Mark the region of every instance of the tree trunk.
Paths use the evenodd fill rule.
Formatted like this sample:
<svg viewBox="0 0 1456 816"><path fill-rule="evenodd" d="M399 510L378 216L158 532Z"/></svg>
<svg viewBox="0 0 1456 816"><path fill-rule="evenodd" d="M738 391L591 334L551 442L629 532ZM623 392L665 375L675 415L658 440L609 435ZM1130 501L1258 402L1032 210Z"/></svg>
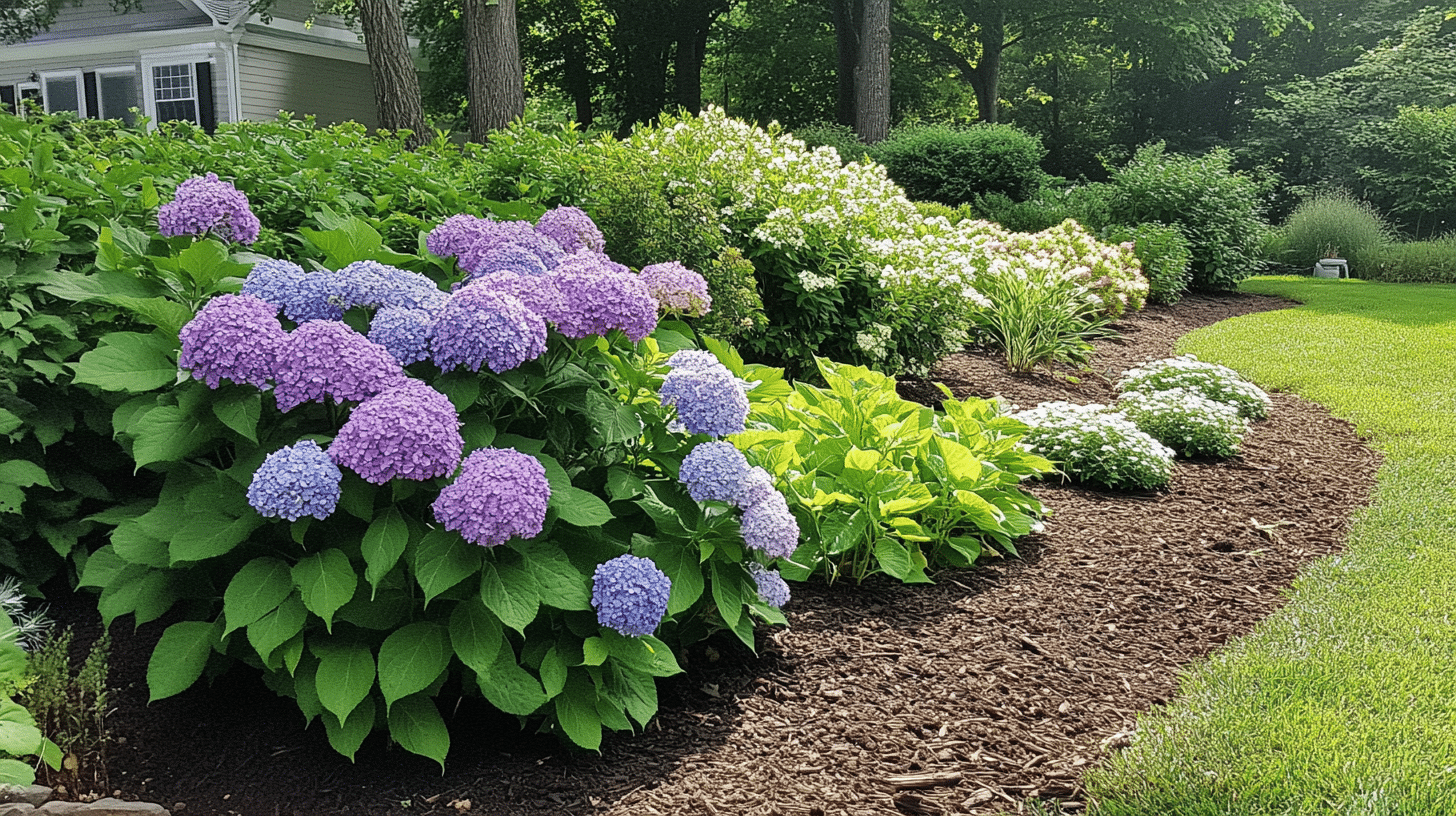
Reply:
<svg viewBox="0 0 1456 816"><path fill-rule="evenodd" d="M410 51L401 12L396 0L359 0L358 11L371 73L380 127L389 131L407 130L411 133L405 143L411 150L429 141L430 131L424 117L419 79Z"/></svg>
<svg viewBox="0 0 1456 816"><path fill-rule="evenodd" d="M854 72L855 132L862 141L871 145L881 141L888 135L890 108L890 0L864 0L860 34L858 63Z"/></svg>
<svg viewBox="0 0 1456 816"><path fill-rule="evenodd" d="M488 4L486 0L464 0L463 6L466 37L467 95L471 137L473 141L484 143L492 131L502 128L524 114L524 86L516 24L516 0L501 0Z"/></svg>
<svg viewBox="0 0 1456 816"><path fill-rule="evenodd" d="M829 0L835 33L837 65L836 120L840 125L855 126L855 75L859 52L859 36L857 20L856 6L865 0Z"/></svg>
<svg viewBox="0 0 1456 816"><path fill-rule="evenodd" d="M565 60L564 67L565 84L574 103L576 122L584 128L590 127L594 120L593 89L592 75L587 64L586 48L574 39Z"/></svg>
<svg viewBox="0 0 1456 816"><path fill-rule="evenodd" d="M696 116L702 110L702 70L708 34L707 25L700 28L686 28L676 41L673 64L674 78L674 99L677 104Z"/></svg>
<svg viewBox="0 0 1456 816"><path fill-rule="evenodd" d="M1005 44L1005 11L999 9L991 12L986 20L982 21L978 33L982 53L971 79L977 99L979 122L996 123L999 119L999 83L1001 59Z"/></svg>

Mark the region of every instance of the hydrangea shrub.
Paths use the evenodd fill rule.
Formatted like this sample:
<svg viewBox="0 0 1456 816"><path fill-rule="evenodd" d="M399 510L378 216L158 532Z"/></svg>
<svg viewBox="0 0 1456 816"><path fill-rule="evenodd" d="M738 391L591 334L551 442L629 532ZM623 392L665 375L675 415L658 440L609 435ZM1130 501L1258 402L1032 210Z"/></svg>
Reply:
<svg viewBox="0 0 1456 816"><path fill-rule="evenodd" d="M598 236L582 213L563 210L536 226L469 217L446 220L422 241L428 255L395 254L361 221L337 218L329 230L300 230L309 265L274 258L221 267L245 272L239 295L219 276L191 310L192 291L170 301L188 316L135 341L111 336L117 352L89 352L80 370L103 386L134 395L112 416L115 433L138 467L154 471L161 487L152 500L105 515L112 537L87 562L80 584L99 589L102 617L153 621L180 603L181 617L166 628L151 658L147 679L154 700L191 686L212 663L245 662L323 726L334 749L352 757L371 732L384 731L405 749L444 762L451 738L432 698L446 681L506 712L530 718L578 745L596 749L604 731L643 728L656 710L655 678L678 672L673 649L722 629L753 645L755 622L781 623L786 591L772 580L771 561L794 550L799 534L779 492L748 490L752 469L709 464L743 428L750 394L786 392L780 371L754 369L752 386L693 344L690 328L663 319L703 285L685 268L671 267L672 286L655 288L602 253ZM494 268L481 259L532 256L541 269ZM712 495L757 496L750 507L697 497L709 481ZM138 270L159 277L171 259L141 261ZM210 234L196 243L228 255Z"/></svg>

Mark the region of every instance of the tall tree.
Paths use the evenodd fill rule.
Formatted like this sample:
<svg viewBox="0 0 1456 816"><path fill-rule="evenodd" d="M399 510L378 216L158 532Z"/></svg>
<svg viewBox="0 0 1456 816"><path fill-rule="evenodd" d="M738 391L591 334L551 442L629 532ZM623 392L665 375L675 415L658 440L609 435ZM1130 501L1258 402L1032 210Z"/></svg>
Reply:
<svg viewBox="0 0 1456 816"><path fill-rule="evenodd" d="M515 0L464 0L463 8L466 48L468 115L472 141L485 142L491 132L504 127L524 114L524 80L519 51Z"/></svg>
<svg viewBox="0 0 1456 816"><path fill-rule="evenodd" d="M411 53L402 15L396 0L357 0L357 11L364 37L381 128L389 130L407 130L412 133L405 143L412 149L427 142L430 133L424 115L419 79Z"/></svg>
<svg viewBox="0 0 1456 816"><path fill-rule="evenodd" d="M649 121L669 105L681 107L693 113L699 112L702 104L702 73L710 30L716 19L729 9L728 0L605 0L614 20L612 41L620 71L618 90L622 111L621 130L625 132L635 123Z"/></svg>
<svg viewBox="0 0 1456 816"><path fill-rule="evenodd" d="M891 7L890 0L862 0L862 13L859 22L859 50L854 72L854 92L855 106L854 127L856 135L864 142L872 144L883 140L888 134L890 114L890 33Z"/></svg>

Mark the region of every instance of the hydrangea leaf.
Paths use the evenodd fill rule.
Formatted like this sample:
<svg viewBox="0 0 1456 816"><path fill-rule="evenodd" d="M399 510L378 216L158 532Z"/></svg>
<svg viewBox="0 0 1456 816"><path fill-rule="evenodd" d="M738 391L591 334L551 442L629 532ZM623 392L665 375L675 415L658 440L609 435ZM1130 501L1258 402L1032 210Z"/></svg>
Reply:
<svg viewBox="0 0 1456 816"><path fill-rule="evenodd" d="M555 697L555 711L557 720L566 736L579 746L592 750L599 750L602 737L602 722L597 710L597 694L593 683L586 674L574 672L564 686L564 691Z"/></svg>
<svg viewBox="0 0 1456 816"><path fill-rule="evenodd" d="M425 689L447 669L452 652L445 626L429 621L420 621L400 628L389 635L380 647L378 662L379 685L388 711L400 699Z"/></svg>
<svg viewBox="0 0 1456 816"><path fill-rule="evenodd" d="M0 758L0 783L22 787L32 785L35 781L35 772L30 764L16 759L6 758Z"/></svg>
<svg viewBox="0 0 1456 816"><path fill-rule="evenodd" d="M628 637L608 629L603 629L600 635L606 643L613 660L631 669L655 677L668 677L682 672L669 647L655 636Z"/></svg>
<svg viewBox="0 0 1456 816"><path fill-rule="evenodd" d="M513 542L508 546L520 553L530 567L532 576L538 586L540 602L558 609L577 611L591 610L591 578L574 565L560 546L551 541L534 540Z"/></svg>
<svg viewBox="0 0 1456 816"><path fill-rule="evenodd" d="M535 712L546 703L547 698L538 679L517 664L514 650L507 645L498 652L496 659L488 674L478 674L481 692L492 705L507 713L525 716Z"/></svg>
<svg viewBox="0 0 1456 816"><path fill-rule="evenodd" d="M893 539L886 537L876 540L874 547L875 557L880 567L888 574L902 581L906 580L913 568L910 554L906 547Z"/></svg>
<svg viewBox="0 0 1456 816"><path fill-rule="evenodd" d="M178 334L184 325L194 317L194 312L185 305L164 297L149 297L145 298L111 294L101 298L106 302L123 308L150 324L169 334Z"/></svg>
<svg viewBox="0 0 1456 816"><path fill-rule="evenodd" d="M174 405L159 405L135 414L127 426L127 433L133 438L132 453L138 469L151 463L179 461L215 437L215 428L210 421L193 415Z"/></svg>
<svg viewBox="0 0 1456 816"><path fill-rule="evenodd" d="M730 568L716 561L711 564L712 582L712 594L718 610L726 625L732 629L743 615L743 607L746 601L742 584L742 576L737 573L743 572L736 565Z"/></svg>
<svg viewBox="0 0 1456 816"><path fill-rule="evenodd" d="M322 716L328 741L336 751L354 761L355 755L364 740L373 730L377 715L377 706L373 700L368 698L356 707L342 723L332 712L323 712Z"/></svg>
<svg viewBox="0 0 1456 816"><path fill-rule="evenodd" d="M148 534L135 519L125 521L114 529L110 537L114 554L129 563L156 568L165 568L170 566L170 557L167 542Z"/></svg>
<svg viewBox="0 0 1456 816"><path fill-rule="evenodd" d="M606 643L601 637L593 636L583 640L583 665L592 666L599 666L603 664L609 655Z"/></svg>
<svg viewBox="0 0 1456 816"><path fill-rule="evenodd" d="M449 749L450 740L447 728L433 701L426 695L413 695L398 701L389 709L388 720L390 736L406 750L435 760L444 770L444 761Z"/></svg>
<svg viewBox="0 0 1456 816"><path fill-rule="evenodd" d="M251 624L278 607L293 591L293 585L288 564L281 559L269 555L253 559L236 572L224 593L224 616L226 623L223 634ZM266 658L270 652L260 652L260 656Z"/></svg>
<svg viewBox="0 0 1456 816"><path fill-rule="evenodd" d="M305 558L293 566L291 571L294 584L299 588L303 602L309 610L324 620L327 628L332 631L333 614L352 598L357 588L357 577L347 556L339 549L328 549Z"/></svg>
<svg viewBox="0 0 1456 816"><path fill-rule="evenodd" d="M466 666L482 676L489 674L501 650L503 639L502 625L478 598L469 598L456 605L449 622L449 639L454 652Z"/></svg>
<svg viewBox="0 0 1456 816"><path fill-rule="evenodd" d="M568 668L565 660L556 646L552 645L545 653L538 671L543 687L548 698L553 698L561 694L567 683Z"/></svg>
<svg viewBox="0 0 1456 816"><path fill-rule="evenodd" d="M316 678L320 662L310 655L301 660L293 674L294 695L300 710L304 716L306 725L325 712L318 694Z"/></svg>
<svg viewBox="0 0 1456 816"><path fill-rule="evenodd" d="M539 588L532 573L519 565L504 559L493 562L486 562L481 571L480 599L504 624L520 632L536 618L540 603Z"/></svg>
<svg viewBox="0 0 1456 816"><path fill-rule="evenodd" d="M457 412L463 412L475 403L480 394L481 388L481 379L477 373L463 371L450 371L433 382L433 386L447 397Z"/></svg>
<svg viewBox="0 0 1456 816"><path fill-rule="evenodd" d="M0 463L0 483L9 484L24 487L39 485L47 487L53 487L44 468L34 463L24 459L12 459Z"/></svg>
<svg viewBox="0 0 1456 816"><path fill-rule="evenodd" d="M151 702L174 695L190 687L200 676L218 640L217 624L213 622L195 621L180 621L168 626L153 651L148 664L147 679Z"/></svg>
<svg viewBox="0 0 1456 816"><path fill-rule="evenodd" d="M0 407L0 435L8 435L21 427L25 423L19 416L8 410Z"/></svg>
<svg viewBox="0 0 1456 816"><path fill-rule="evenodd" d="M261 416L262 402L261 393L251 388L231 389L214 402L212 408L214 414L223 424L251 442L257 443L257 427Z"/></svg>
<svg viewBox="0 0 1456 816"><path fill-rule="evenodd" d="M401 514L392 506L384 515L373 521L363 536L361 544L362 554L366 565L365 577L377 594L380 580L394 568L407 545L409 537L409 530Z"/></svg>
<svg viewBox="0 0 1456 816"><path fill-rule="evenodd" d="M200 290L207 291L211 290L224 278L231 276L241 277L247 275L248 267L230 260L226 248L220 243L214 240L195 241L178 255L179 266L192 280Z"/></svg>
<svg viewBox="0 0 1456 816"><path fill-rule="evenodd" d="M631 718L641 727L645 727L658 710L658 700L656 683L652 675L621 664L611 666L611 671L607 676L604 688L612 699L623 707Z"/></svg>
<svg viewBox="0 0 1456 816"><path fill-rule="evenodd" d="M159 618L175 603L177 596L172 573L138 566L130 566L114 577L113 582L106 585L98 602L98 608L108 627L115 618L128 613L133 613L136 625L140 625Z"/></svg>
<svg viewBox="0 0 1456 816"><path fill-rule="evenodd" d="M669 616L688 609L702 596L705 586L699 555L693 548L669 542L665 543L639 535L633 535L633 550L650 559L668 576L671 583L667 612Z"/></svg>
<svg viewBox="0 0 1456 816"><path fill-rule="evenodd" d="M302 601L297 594L290 594L278 606L247 625L246 633L249 642L262 660L268 661L279 647L291 640L301 632L306 624L308 612ZM298 657L293 655L290 659L295 669L298 664Z"/></svg>
<svg viewBox="0 0 1456 816"><path fill-rule="evenodd" d="M129 567L128 563L118 555L112 545L105 545L87 557L77 588L105 588L113 585L118 577Z"/></svg>
<svg viewBox="0 0 1456 816"><path fill-rule="evenodd" d="M369 648L361 644L332 645L322 652L315 679L318 699L324 708L342 720L347 720L348 716L368 695L375 683L376 667L374 657Z"/></svg>
<svg viewBox="0 0 1456 816"><path fill-rule="evenodd" d="M563 489L553 489L547 505L556 509L560 518L564 521L580 527L598 527L612 520L613 515L605 502L594 494L573 486L568 486Z"/></svg>
<svg viewBox="0 0 1456 816"><path fill-rule="evenodd" d="M644 426L636 411L630 406L623 403L601 390L586 391L585 412L592 425L594 435L599 438L601 444L611 445L636 439L641 436Z"/></svg>
<svg viewBox="0 0 1456 816"><path fill-rule="evenodd" d="M172 565L200 561L226 554L247 539L251 532L264 523L262 519L256 515L232 518L220 515L203 514L190 517L171 538L169 550Z"/></svg>
<svg viewBox="0 0 1456 816"><path fill-rule="evenodd" d="M424 593L424 601L427 605L433 599L481 569L481 548L468 543L457 534L437 527L427 533L415 547L413 562L415 577Z"/></svg>
<svg viewBox="0 0 1456 816"><path fill-rule="evenodd" d="M175 382L178 374L177 364L173 354L176 341L160 333L146 334L131 332L115 332L102 337L97 348L82 355L79 360L71 365L75 373L74 383L95 385L103 390L137 393L153 390Z"/></svg>

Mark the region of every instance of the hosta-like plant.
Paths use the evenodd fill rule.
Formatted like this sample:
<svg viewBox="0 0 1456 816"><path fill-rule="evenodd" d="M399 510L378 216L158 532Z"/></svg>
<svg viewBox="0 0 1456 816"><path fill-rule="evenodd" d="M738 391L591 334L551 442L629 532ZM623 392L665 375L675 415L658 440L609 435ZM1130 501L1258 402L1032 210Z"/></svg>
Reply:
<svg viewBox="0 0 1456 816"><path fill-rule="evenodd" d="M1062 474L1075 481L1116 489L1155 489L1165 486L1171 478L1175 452L1141 430L1124 415L1101 404L1079 405L1055 400L1011 415L1029 427L1022 442L1028 449L1050 460Z"/></svg>
<svg viewBox="0 0 1456 816"><path fill-rule="evenodd" d="M1026 426L1003 415L992 401L945 399L942 414L897 396L894 379L862 367L835 364L817 360L826 389L799 383L787 399L755 400L748 430L731 438L761 470L763 480L783 490L804 534L802 544L780 563L783 576L799 581L818 571L829 581L845 574L857 582L881 572L906 582L927 582L927 568L970 567L983 553L1016 552L1013 540L1030 532L1046 508L1021 488L1023 479L1051 470L1048 461L1017 446Z"/></svg>
<svg viewBox="0 0 1456 816"><path fill-rule="evenodd" d="M1245 380L1236 371L1221 365L1199 361L1193 354L1158 360L1127 371L1120 379L1118 385L1122 392L1154 392L1180 388L1195 392L1210 400L1236 406L1239 416L1250 419L1261 419L1267 417L1271 401L1267 393Z"/></svg>
<svg viewBox="0 0 1456 816"><path fill-rule="evenodd" d="M1240 417L1236 406L1211 400L1196 391L1181 388L1153 392L1131 391L1122 395L1117 404L1117 409L1141 430L1183 456L1206 456L1223 458L1235 455L1238 451L1248 427L1248 421Z"/></svg>
<svg viewBox="0 0 1456 816"><path fill-rule="evenodd" d="M642 728L656 711L655 678L679 672L673 648L725 629L752 646L755 621L783 622L776 606L786 599L766 565L799 531L781 524L765 539L751 517L769 497L733 508L695 500L679 470L701 444L742 431L749 406L743 384L663 312L698 313L707 307L701 280L681 268L640 276L601 254L595 227L580 212L556 211L536 225L457 216L421 238L429 254L392 253L365 222L325 215L329 229L301 231L302 262L232 255L212 236L160 257L104 252L94 275L58 275L57 291L100 292L120 279L107 271L122 266L153 300L154 331L111 334L75 365L78 379L134 395L114 413L112 427L139 467L163 474L156 500L116 508L98 519L115 526L109 543L89 557L81 584L98 589L105 621L131 614L139 625L178 608L150 659L148 682L153 700L179 693L208 672L238 661L261 671L272 689L295 700L308 720L320 719L335 750L352 757L370 733L381 729L407 750L445 762L450 736L433 698L440 693L475 695L590 749L599 746L603 731ZM190 234L237 238L235 212L202 213L210 197L189 204ZM757 395L787 390L775 371L752 371Z"/></svg>

